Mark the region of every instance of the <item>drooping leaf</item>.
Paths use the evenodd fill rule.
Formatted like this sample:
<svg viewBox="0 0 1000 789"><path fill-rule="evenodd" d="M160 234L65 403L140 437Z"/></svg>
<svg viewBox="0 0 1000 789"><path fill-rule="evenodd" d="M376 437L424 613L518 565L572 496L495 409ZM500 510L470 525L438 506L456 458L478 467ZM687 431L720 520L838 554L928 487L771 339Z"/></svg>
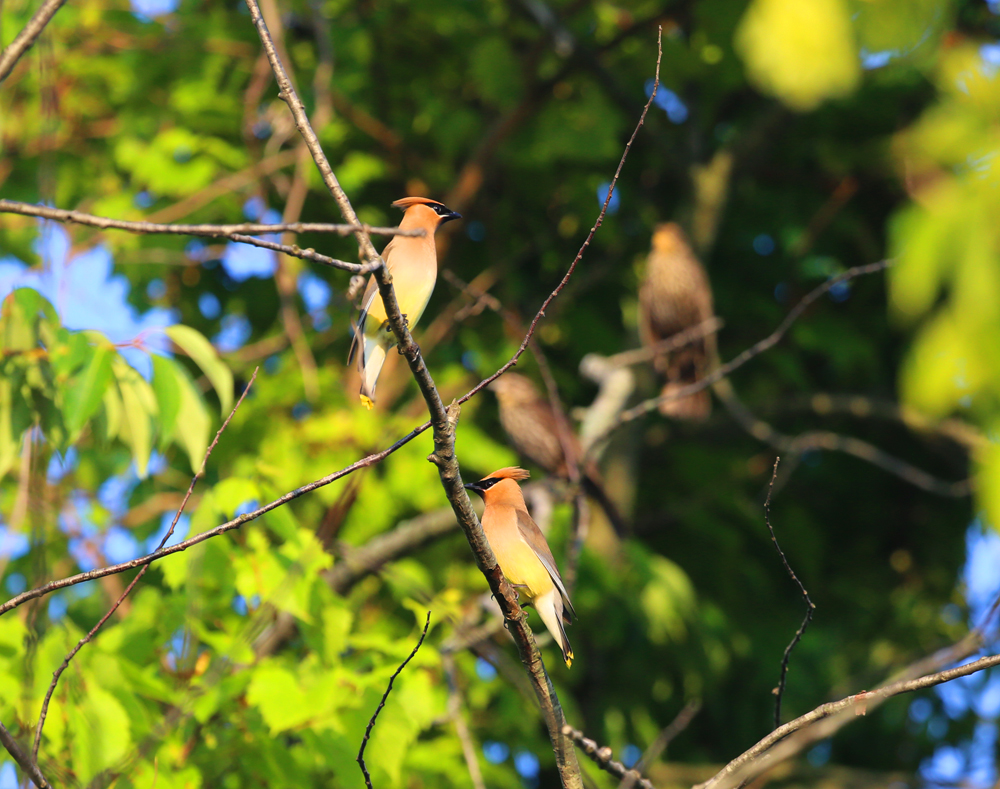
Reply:
<svg viewBox="0 0 1000 789"><path fill-rule="evenodd" d="M181 385L178 381L178 367L172 360L152 353L151 357L153 368L153 388L159 412L159 444L161 448L165 447L174 436L177 418L181 407Z"/></svg>
<svg viewBox="0 0 1000 789"><path fill-rule="evenodd" d="M71 386L67 389L64 408L65 420L71 437L76 437L100 406L107 388L113 378L112 363L116 354L113 348L107 345L100 345L94 349L89 362Z"/></svg>
<svg viewBox="0 0 1000 789"><path fill-rule="evenodd" d="M233 400L233 375L211 344L202 334L187 326L176 324L164 330L171 340L187 354L196 363L212 384L220 399L222 413L225 417L231 411Z"/></svg>

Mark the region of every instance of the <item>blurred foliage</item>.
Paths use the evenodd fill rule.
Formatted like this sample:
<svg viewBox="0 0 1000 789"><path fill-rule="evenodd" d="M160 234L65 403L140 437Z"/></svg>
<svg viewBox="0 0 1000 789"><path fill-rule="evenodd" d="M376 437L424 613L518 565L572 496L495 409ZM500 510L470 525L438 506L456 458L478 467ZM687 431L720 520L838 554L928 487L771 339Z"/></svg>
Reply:
<svg viewBox="0 0 1000 789"><path fill-rule="evenodd" d="M673 219L688 224L714 284L723 360L768 334L802 295L845 268L893 256L891 274L854 280L808 310L783 343L736 372L731 383L748 406L789 434L819 427L857 436L947 481L975 476L975 500L938 498L853 457L813 451L788 459L770 515L787 556L817 605L815 620L791 659L785 718L864 687L963 634L968 611L957 583L972 517L1000 524L1000 271L995 161L1000 19L974 0L619 0L436 0L281 0L264 8L334 168L365 222L393 224L392 199L423 192L464 213L438 237L442 267L487 285L508 310L528 319L559 280L593 222L622 148L652 87L657 25L663 25L662 89L623 171L615 204L566 290L550 307L538 333L568 408L590 404L596 389L576 373L581 357L635 347L636 293L654 224ZM356 374L345 366L349 336L348 276L232 244L70 227L65 256L47 252L47 224L3 214L0 268L0 574L7 597L55 578L150 551L163 535L219 421L259 364L258 379L215 451L175 538L206 529L386 447L426 418L423 403L398 357L388 360L372 414L358 405ZM427 544L338 594L323 579L351 549L445 504L425 433L386 459L213 540L161 561L63 676L46 723L40 766L58 786L358 786L357 747L390 675L415 644L426 610L433 611L428 641L398 680L365 754L376 787L469 786L469 775L450 712L440 649L486 619L485 584L458 532ZM596 518L577 573L572 671L542 646L570 721L605 745L644 749L691 698L705 707L666 755L673 762L718 766L769 732L781 656L804 611L775 554L761 511L775 452L742 431L719 404L705 424L676 424L654 416L619 432L603 461L610 490L631 512L635 534L619 544ZM243 3L128 5L121 0L68 3L0 90L0 195L125 219L185 222L275 221L296 191L296 130L277 94ZM504 631L456 659L457 686L489 787L556 786L552 753ZM54 669L128 582L116 575L56 593L0 616L0 721L26 740ZM497 317L441 281L416 335L446 402L507 360L521 340ZM916 719L902 698L848 728L810 758L856 770L915 772L941 743L964 741L976 716L948 716L934 695L932 714ZM163 312L166 326L121 338L101 322L69 320L74 287L42 296L24 276L83 267L81 249L111 255L118 280L99 280L112 314ZM466 478L514 463L488 392L464 406L457 447ZM337 221L336 207L309 166L302 221ZM0 44L8 44L36 9L30 0L9 0L0 7ZM266 656L254 653L278 611L293 616L295 632ZM294 242L346 260L356 256L352 240L302 234ZM556 505L549 539L562 565L570 539L571 506ZM814 408L817 394L866 395L868 405L841 412ZM883 418L897 397L924 420ZM636 367L640 397L658 390L651 370ZM153 350L144 368L130 351Z"/></svg>

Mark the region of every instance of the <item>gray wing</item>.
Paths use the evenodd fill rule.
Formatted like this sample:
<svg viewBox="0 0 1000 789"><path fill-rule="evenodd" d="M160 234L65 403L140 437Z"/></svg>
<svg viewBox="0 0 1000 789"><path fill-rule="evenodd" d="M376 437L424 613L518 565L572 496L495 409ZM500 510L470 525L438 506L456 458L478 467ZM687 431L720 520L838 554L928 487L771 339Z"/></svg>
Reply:
<svg viewBox="0 0 1000 789"><path fill-rule="evenodd" d="M553 556L543 534L526 511L518 509L517 514L518 529L523 539L539 558L559 592L570 620L576 618L576 614L558 570Z"/></svg>

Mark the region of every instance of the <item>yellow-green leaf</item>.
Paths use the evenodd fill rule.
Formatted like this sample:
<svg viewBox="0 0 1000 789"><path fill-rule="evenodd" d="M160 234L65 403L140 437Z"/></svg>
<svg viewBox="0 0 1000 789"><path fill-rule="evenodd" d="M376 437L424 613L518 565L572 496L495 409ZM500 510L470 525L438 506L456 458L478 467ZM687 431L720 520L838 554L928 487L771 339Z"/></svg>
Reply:
<svg viewBox="0 0 1000 789"><path fill-rule="evenodd" d="M223 416L228 415L232 407L234 386L232 373L219 356L215 349L203 335L190 327L178 324L168 327L164 330L168 337L196 363L212 384L216 391L220 400Z"/></svg>
<svg viewBox="0 0 1000 789"><path fill-rule="evenodd" d="M736 33L735 43L746 64L749 76L764 92L774 95L796 111L812 110L826 99L846 96L854 90L860 78L860 68L848 11L843 0L754 0L741 21Z"/></svg>

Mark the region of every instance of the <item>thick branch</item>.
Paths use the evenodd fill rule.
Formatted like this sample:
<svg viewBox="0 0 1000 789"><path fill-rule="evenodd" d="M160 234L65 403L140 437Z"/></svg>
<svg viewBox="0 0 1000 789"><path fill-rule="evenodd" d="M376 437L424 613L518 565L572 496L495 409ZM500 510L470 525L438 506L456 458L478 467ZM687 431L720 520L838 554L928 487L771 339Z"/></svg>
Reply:
<svg viewBox="0 0 1000 789"><path fill-rule="evenodd" d="M38 766L21 747L11 733L0 722L0 742L3 746L25 773L39 789L51 789L51 786L42 774Z"/></svg>
<svg viewBox="0 0 1000 789"><path fill-rule="evenodd" d="M560 706L546 674L524 613L518 605L516 593L504 579L463 485L454 446L458 409L446 410L417 347L409 332L394 295L391 277L387 269L383 265L373 271L390 325L428 406L433 428L435 450L431 457L437 466L446 493L474 553L478 565L486 577L502 609L523 661L531 674L549 731L563 783L567 789L583 788L573 748L561 733L563 718ZM256 0L245 0L284 99L327 187L346 221L355 226L359 225L355 212L328 162L302 105L278 57ZM380 260L366 232L360 228L354 232L364 261L371 265Z"/></svg>

